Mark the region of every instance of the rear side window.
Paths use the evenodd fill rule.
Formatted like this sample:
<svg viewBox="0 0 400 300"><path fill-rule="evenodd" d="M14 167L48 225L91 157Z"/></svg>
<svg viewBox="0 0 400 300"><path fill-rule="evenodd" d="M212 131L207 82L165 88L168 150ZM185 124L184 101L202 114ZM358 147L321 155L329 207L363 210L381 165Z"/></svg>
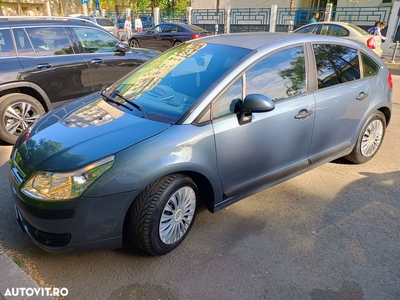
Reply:
<svg viewBox="0 0 400 300"><path fill-rule="evenodd" d="M315 55L317 75L318 75L318 88L323 88L355 80L360 79L360 69L358 51L357 49L352 48L340 45L319 44L313 46Z"/></svg>
<svg viewBox="0 0 400 300"><path fill-rule="evenodd" d="M33 28L26 28L26 31L29 37L31 43L37 56L49 56L58 55L73 54L74 52L68 37L63 27L47 28L49 27L37 27Z"/></svg>
<svg viewBox="0 0 400 300"><path fill-rule="evenodd" d="M6 57L15 56L15 53L14 46L10 32L10 29L1 29L0 32L0 57Z"/></svg>
<svg viewBox="0 0 400 300"><path fill-rule="evenodd" d="M374 76L378 74L380 69L380 65L374 60L366 54L365 53L361 53L361 57L363 65L363 77L370 77Z"/></svg>
<svg viewBox="0 0 400 300"><path fill-rule="evenodd" d="M111 27L115 26L115 24L112 20L104 18L96 18L96 21L98 25L103 26L107 26Z"/></svg>

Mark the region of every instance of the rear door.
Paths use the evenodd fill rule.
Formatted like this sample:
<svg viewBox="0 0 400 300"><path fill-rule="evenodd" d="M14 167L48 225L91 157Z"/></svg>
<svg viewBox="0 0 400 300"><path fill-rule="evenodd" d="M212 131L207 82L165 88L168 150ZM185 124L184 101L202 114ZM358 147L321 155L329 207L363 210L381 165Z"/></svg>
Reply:
<svg viewBox="0 0 400 300"><path fill-rule="evenodd" d="M127 74L139 65L143 63L143 57L140 57L133 52L122 52L117 49L116 45L119 41L114 37L103 30L92 27L77 27L79 26L70 28L75 43L79 45L79 48L88 64L90 72L91 80L93 85L94 91L98 91L108 86Z"/></svg>
<svg viewBox="0 0 400 300"><path fill-rule="evenodd" d="M370 86L368 80L362 78L360 71L360 62L359 53L357 49L335 44L316 44L312 46L315 57L315 64L317 72L318 86L315 95L316 103L315 126L310 151L310 160L317 161L333 154L350 148L352 140L356 132L360 122L367 110L371 93Z"/></svg>
<svg viewBox="0 0 400 300"><path fill-rule="evenodd" d="M12 38L11 31L9 27L0 27L0 65L1 63L0 72L0 85L9 82L13 82L21 78L25 77L23 69L17 57Z"/></svg>
<svg viewBox="0 0 400 300"><path fill-rule="evenodd" d="M19 60L26 73L25 80L37 85L45 91L54 107L64 101L70 100L87 94L93 91L88 66L82 55L76 51L72 45L64 27L31 27L27 28L13 28L13 32L17 48Z"/></svg>

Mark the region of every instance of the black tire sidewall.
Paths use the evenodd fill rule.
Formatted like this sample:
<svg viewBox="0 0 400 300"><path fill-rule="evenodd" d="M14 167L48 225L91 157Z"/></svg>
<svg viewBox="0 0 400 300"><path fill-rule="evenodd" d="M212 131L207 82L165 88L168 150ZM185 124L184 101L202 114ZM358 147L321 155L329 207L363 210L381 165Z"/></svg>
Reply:
<svg viewBox="0 0 400 300"><path fill-rule="evenodd" d="M193 181L189 177L183 176L173 181L168 187L163 190L160 196L160 200L157 204L155 209L151 217L149 229L149 235L150 245L153 247L152 252L157 255L162 255L167 253L171 251L180 245L186 237L190 230L195 220L198 205L199 201L199 195L197 187ZM195 193L196 199L196 203L195 212L192 220L190 224L185 233L179 240L172 244L164 244L161 240L159 234L159 225L161 217L163 211L165 206L171 197L176 191L183 187L188 187L192 188Z"/></svg>

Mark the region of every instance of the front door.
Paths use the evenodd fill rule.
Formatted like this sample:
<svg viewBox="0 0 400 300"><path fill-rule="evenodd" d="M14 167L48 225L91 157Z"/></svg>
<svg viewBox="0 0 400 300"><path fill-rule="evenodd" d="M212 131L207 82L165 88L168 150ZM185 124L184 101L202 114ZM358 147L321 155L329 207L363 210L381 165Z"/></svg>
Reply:
<svg viewBox="0 0 400 300"><path fill-rule="evenodd" d="M243 91L242 77L236 82L212 105L213 124L215 136L219 174L222 182L225 198L229 198L242 193L272 184L307 166L307 159L313 131L315 114L315 102L313 94L306 92L305 61L303 46L299 46L283 50L266 58L254 66L245 73L246 90ZM275 101L275 109L271 111L262 113L253 113L251 122L240 126L235 110L242 97L249 94L262 94Z"/></svg>

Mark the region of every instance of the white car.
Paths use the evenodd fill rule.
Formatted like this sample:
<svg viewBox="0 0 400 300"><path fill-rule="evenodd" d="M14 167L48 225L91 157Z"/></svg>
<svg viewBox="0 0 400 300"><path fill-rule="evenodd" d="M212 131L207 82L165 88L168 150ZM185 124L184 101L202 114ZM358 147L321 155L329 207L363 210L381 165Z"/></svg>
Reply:
<svg viewBox="0 0 400 300"><path fill-rule="evenodd" d="M347 38L358 41L365 44L369 48L375 52L380 58L383 52L381 48L381 38L378 36L372 35L366 32L365 30L354 24L346 22L319 22L305 25L293 31L296 33L305 33L312 34L327 35Z"/></svg>

